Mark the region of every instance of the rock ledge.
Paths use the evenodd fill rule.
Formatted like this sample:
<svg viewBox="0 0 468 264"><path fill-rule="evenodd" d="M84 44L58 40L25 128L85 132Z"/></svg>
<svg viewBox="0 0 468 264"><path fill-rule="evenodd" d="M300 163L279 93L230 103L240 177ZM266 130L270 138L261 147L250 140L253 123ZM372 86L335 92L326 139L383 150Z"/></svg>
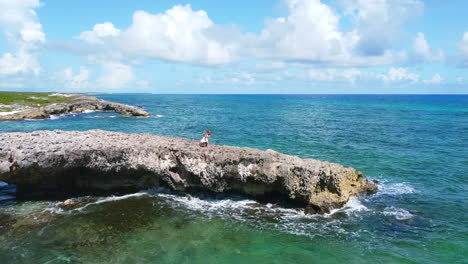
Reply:
<svg viewBox="0 0 468 264"><path fill-rule="evenodd" d="M174 138L145 134L129 134L97 130L81 131L38 131L30 133L0 133L0 180L17 185L18 198L42 198L57 195L67 196L88 193L130 192L157 186L164 186L176 191L191 192L195 191L224 192L235 192L266 201L273 199L282 199L297 206L306 207L317 212L327 212L332 209L342 207L352 196L375 191L376 186L366 180L362 173L338 164L282 154L272 150L262 151L256 149L225 146L211 145L207 148L200 148L197 141L180 138Z"/></svg>
<svg viewBox="0 0 468 264"><path fill-rule="evenodd" d="M18 108L18 111L15 111L10 114L0 115L0 121L11 121L29 119L46 119L51 117L51 115L57 115L75 113L80 113L91 110L94 111L113 111L121 114L125 116L131 116L135 117L140 116L150 116L149 113L137 107L101 100L95 97L89 96L75 96L71 97L75 101L66 103L53 103L45 106L33 107L26 105L15 105L14 108Z"/></svg>

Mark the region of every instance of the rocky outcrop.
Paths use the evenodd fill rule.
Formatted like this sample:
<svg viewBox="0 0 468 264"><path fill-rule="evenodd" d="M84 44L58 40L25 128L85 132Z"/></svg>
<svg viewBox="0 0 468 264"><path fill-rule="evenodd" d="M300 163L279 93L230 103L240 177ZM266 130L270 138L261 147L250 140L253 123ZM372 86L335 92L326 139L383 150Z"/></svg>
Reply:
<svg viewBox="0 0 468 264"><path fill-rule="evenodd" d="M118 103L111 102L97 99L98 98L87 96L77 96L75 101L67 103L55 103L40 107L33 107L27 106L20 110L7 115L0 115L0 121L6 121L30 119L43 119L50 118L51 115L56 115L74 113L81 113L88 110L101 111L113 111L121 114L125 116L149 116L150 114L140 108Z"/></svg>
<svg viewBox="0 0 468 264"><path fill-rule="evenodd" d="M45 197L56 195L76 195L113 192L130 192L157 186L164 186L176 191L191 192L203 191L214 192L234 192L254 197L260 200L281 199L297 206L307 207L318 212L325 212L343 206L350 197L376 190L376 186L366 180L362 173L338 164L282 154L272 150L262 151L250 148L211 145L207 148L200 148L197 141L180 138L174 138L145 134L129 134L96 130L83 132L66 131L38 131L30 133L0 133L0 180L17 185L18 198Z"/></svg>

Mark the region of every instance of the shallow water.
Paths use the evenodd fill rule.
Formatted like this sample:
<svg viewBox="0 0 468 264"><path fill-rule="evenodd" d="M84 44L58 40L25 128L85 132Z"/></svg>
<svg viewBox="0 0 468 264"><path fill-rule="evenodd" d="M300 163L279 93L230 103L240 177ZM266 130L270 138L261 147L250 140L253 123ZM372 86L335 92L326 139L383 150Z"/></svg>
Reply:
<svg viewBox="0 0 468 264"><path fill-rule="evenodd" d="M68 212L58 208L57 201L21 202L9 199L0 202L0 257L0 263L466 263L468 258L467 194L468 178L468 96L441 96L299 95L100 95L104 99L141 106L155 115L149 118L126 118L114 113L90 113L55 117L51 120L40 121L0 122L0 132L51 129L75 130L102 129L135 133L149 133L198 139L206 128L213 130L213 143L271 149L298 156L338 162L362 170L369 178L381 181L378 194L353 199L343 208L328 215L308 215L299 210L281 208L274 204L260 204L242 197L191 197L170 193L166 190L149 190L121 197L100 197L96 202ZM4 215L12 215L20 220L13 225ZM0 198L11 194L11 188L6 192L0 191Z"/></svg>

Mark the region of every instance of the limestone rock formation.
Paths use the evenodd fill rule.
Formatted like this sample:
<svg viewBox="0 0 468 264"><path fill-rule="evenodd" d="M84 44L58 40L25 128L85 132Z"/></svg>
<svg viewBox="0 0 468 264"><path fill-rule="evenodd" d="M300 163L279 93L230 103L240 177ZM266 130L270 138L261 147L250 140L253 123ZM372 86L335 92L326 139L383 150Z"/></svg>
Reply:
<svg viewBox="0 0 468 264"><path fill-rule="evenodd" d="M281 199L297 206L307 207L317 212L327 212L331 209L341 207L353 196L377 190L376 186L366 180L362 173L358 173L352 168L346 168L339 164L281 154L272 150L263 151L251 148L211 145L207 148L200 148L197 141L180 138L174 138L145 134L129 134L97 130L81 131L38 131L30 133L0 133L0 180L17 185L18 197L22 198L76 195L97 193L130 192L157 186L164 186L176 191L191 192L199 191L240 193L260 200Z"/></svg>
<svg viewBox="0 0 468 264"><path fill-rule="evenodd" d="M100 100L94 97L86 96L76 97L76 101L69 103L57 103L51 104L41 107L27 107L8 115L0 115L0 121L7 121L29 119L43 119L50 118L51 115L56 115L74 113L81 113L87 110L106 111L114 111L125 116L150 116L149 113L139 108L123 104Z"/></svg>

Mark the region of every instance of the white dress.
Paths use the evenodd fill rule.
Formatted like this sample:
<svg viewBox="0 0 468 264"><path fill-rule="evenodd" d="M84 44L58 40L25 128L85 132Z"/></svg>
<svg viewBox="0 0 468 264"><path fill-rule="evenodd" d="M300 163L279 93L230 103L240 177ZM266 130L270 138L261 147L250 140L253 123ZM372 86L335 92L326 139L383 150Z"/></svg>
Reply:
<svg viewBox="0 0 468 264"><path fill-rule="evenodd" d="M208 143L208 137L210 136L203 136L203 138L199 141L202 143Z"/></svg>

